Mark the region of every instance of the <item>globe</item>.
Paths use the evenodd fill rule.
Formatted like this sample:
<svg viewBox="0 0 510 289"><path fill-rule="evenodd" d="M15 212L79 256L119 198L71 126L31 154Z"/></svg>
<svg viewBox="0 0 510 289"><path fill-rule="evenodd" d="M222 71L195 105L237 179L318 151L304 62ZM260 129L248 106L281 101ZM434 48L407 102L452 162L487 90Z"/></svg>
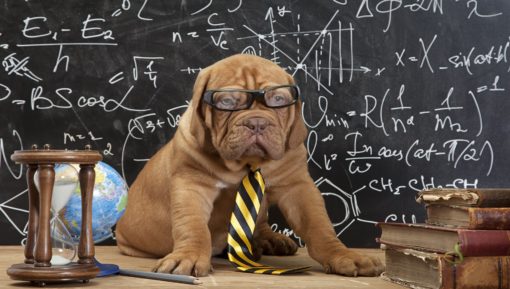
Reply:
<svg viewBox="0 0 510 289"><path fill-rule="evenodd" d="M93 191L92 206L92 233L94 242L98 243L113 236L112 228L123 214L126 208L128 187L121 175L113 168L103 162L98 162L95 167L95 182ZM62 239L68 239L69 235L73 242L78 243L80 238L82 221L81 218L81 192L79 184L77 184L67 202L58 212L58 216L64 224L65 229L59 230L53 238ZM77 174L75 178L66 178L73 179L78 182L77 172L79 171L79 165L73 164L55 168L56 180L61 175Z"/></svg>

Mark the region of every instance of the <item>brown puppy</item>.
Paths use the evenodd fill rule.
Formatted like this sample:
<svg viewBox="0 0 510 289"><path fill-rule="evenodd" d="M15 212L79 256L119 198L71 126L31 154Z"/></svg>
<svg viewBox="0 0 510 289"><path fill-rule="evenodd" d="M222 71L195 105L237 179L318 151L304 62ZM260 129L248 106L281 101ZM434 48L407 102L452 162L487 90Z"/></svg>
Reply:
<svg viewBox="0 0 510 289"><path fill-rule="evenodd" d="M233 108L241 100L239 95L216 99L216 108L202 100L207 90L222 89L240 89L259 90L280 85L294 84L292 77L271 61L252 55L235 55L220 61L201 71L195 83L191 104L183 115L174 138L154 155L139 174L129 191L127 210L117 225L117 242L121 252L128 255L161 258L155 266L154 271L201 276L207 275L211 268L210 256L221 253L227 245L227 233L237 187L252 165L260 168L266 183L266 192L256 225L254 250L256 255L265 254L292 255L298 250L296 244L286 236L272 232L267 222L267 209L269 204L276 204L292 228L306 243L310 256L321 264L326 272L354 276L359 275L374 276L380 274L383 268L379 260L358 254L345 247L337 238L326 212L324 202L307 169L307 153L303 143L306 136L306 129L300 113L301 107L300 101L285 107L271 108L265 105L278 106L282 98L289 97L289 88L278 89L278 96L263 101L258 97L248 109L233 111L220 110Z"/></svg>

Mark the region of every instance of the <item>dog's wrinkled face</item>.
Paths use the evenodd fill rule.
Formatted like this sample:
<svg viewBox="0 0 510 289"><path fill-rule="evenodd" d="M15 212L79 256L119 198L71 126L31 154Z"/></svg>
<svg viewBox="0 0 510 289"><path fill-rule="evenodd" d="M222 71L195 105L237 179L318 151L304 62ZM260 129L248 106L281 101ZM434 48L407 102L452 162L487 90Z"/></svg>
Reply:
<svg viewBox="0 0 510 289"><path fill-rule="evenodd" d="M260 158L280 159L283 155L285 149L286 133L289 115L288 108L271 109L256 101L249 110L244 110L233 112L226 112L215 110L212 111L213 128L212 141L222 157L228 160L234 160L257 157ZM260 88L275 85L278 83L264 83ZM232 85L228 88L234 88Z"/></svg>
<svg viewBox="0 0 510 289"><path fill-rule="evenodd" d="M200 101L196 113L200 114L204 126L208 128L210 143L224 160L252 160L256 161L281 159L287 150L294 147L303 142L306 132L299 110L301 105L298 100L296 104L279 108L271 108L256 100L249 109L234 111L225 111L216 109L202 101L202 96L205 91L218 89L239 90L260 90L281 85L290 85L294 83L292 77L281 68L270 61L259 57L248 55L236 55L218 62L202 71L195 85L193 102ZM291 97L288 89L283 88L276 91L279 95Z"/></svg>

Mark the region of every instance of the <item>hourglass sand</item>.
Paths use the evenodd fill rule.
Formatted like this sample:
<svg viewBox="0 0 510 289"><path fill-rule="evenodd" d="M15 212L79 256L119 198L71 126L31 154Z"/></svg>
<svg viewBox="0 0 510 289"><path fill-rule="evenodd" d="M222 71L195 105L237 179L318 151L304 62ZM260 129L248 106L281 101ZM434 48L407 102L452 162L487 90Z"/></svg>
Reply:
<svg viewBox="0 0 510 289"><path fill-rule="evenodd" d="M50 220L50 233L52 245L52 257L50 261L51 265L65 265L71 263L76 255L76 247L72 239L71 234L62 220L64 209L78 185L79 181L78 172L71 164L56 164L54 169L55 171L55 179L51 203L51 210L52 216ZM37 189L40 190L38 172L36 172L34 176L34 182Z"/></svg>
<svg viewBox="0 0 510 289"><path fill-rule="evenodd" d="M52 150L49 145L45 145L43 150L34 145L31 150L15 151L11 158L16 163L27 165L27 178L29 201L29 218L27 239L24 252L25 256L24 263L12 265L6 272L13 279L17 280L30 281L35 284L44 285L48 282L76 280L87 282L98 274L99 270L94 261L94 245L92 235L92 195L95 176L94 165L103 158L99 152L91 150L90 146L86 146L85 150ZM70 189L64 189L68 184L64 181L55 180L55 164L68 163L78 164L80 168L78 176L82 200L82 219L80 240L77 248L78 261L67 263L72 257L56 254L63 258L53 258L51 231L51 219L55 218L53 224L59 224L57 216L68 201ZM63 231L55 231L55 236L61 236L56 240L63 241L60 245L69 243L62 236L66 235ZM36 172L39 188L37 188L34 178ZM66 265L57 265L65 260ZM49 214L53 210L53 217ZM54 188L57 192L53 193Z"/></svg>

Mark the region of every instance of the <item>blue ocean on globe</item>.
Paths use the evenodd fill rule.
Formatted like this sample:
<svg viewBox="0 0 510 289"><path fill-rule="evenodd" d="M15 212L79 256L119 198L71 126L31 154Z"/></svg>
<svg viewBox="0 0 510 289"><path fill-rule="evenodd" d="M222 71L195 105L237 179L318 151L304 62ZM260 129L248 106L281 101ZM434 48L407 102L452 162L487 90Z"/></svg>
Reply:
<svg viewBox="0 0 510 289"><path fill-rule="evenodd" d="M95 167L95 183L93 191L92 210L92 233L94 242L97 243L112 237L112 228L120 218L126 209L128 187L125 181L117 171L107 164L103 162L99 162ZM80 237L82 220L81 222L81 191L78 184L65 207L59 213L59 217L62 219L74 242L78 243ZM79 165L71 164L78 172L79 170Z"/></svg>

